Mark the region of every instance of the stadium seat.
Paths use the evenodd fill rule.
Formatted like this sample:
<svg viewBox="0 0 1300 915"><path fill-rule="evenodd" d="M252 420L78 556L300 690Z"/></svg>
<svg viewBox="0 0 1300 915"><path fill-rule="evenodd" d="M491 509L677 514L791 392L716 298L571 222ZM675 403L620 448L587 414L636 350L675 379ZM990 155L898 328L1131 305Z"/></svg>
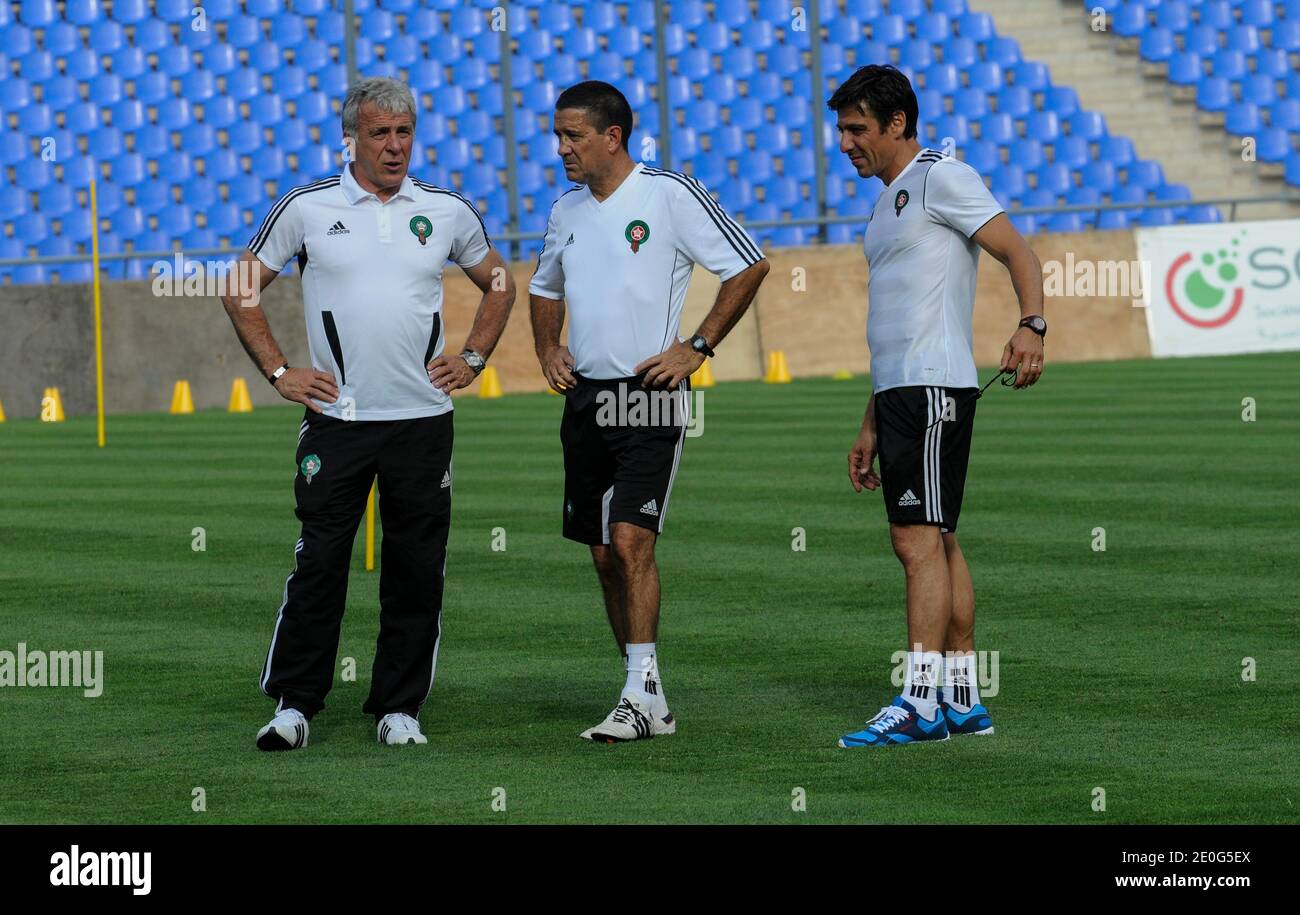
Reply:
<svg viewBox="0 0 1300 915"><path fill-rule="evenodd" d="M1196 91L1196 105L1203 110L1214 112L1224 112L1232 100L1231 84L1228 79L1221 77L1206 77L1198 85Z"/></svg>

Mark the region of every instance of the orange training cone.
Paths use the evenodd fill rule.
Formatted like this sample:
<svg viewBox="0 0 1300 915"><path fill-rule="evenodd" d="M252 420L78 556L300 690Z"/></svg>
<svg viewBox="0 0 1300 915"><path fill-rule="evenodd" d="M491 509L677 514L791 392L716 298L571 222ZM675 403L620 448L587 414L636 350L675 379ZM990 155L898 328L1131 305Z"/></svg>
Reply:
<svg viewBox="0 0 1300 915"><path fill-rule="evenodd" d="M188 380L179 380L175 383L169 414L192 414L194 410L191 388Z"/></svg>
<svg viewBox="0 0 1300 915"><path fill-rule="evenodd" d="M693 389L701 389L714 387L716 383L714 378L709 360L706 358L699 368L690 376L690 384Z"/></svg>
<svg viewBox="0 0 1300 915"><path fill-rule="evenodd" d="M58 387L49 387L44 390L40 418L42 422L65 422L65 416L61 400L61 396Z"/></svg>
<svg viewBox="0 0 1300 915"><path fill-rule="evenodd" d="M764 380L768 383L791 383L791 378L783 350L774 350L769 353L767 373Z"/></svg>
<svg viewBox="0 0 1300 915"><path fill-rule="evenodd" d="M243 377L236 377L233 383L227 412L236 413L246 413L254 411L251 401L251 396L246 381Z"/></svg>
<svg viewBox="0 0 1300 915"><path fill-rule="evenodd" d="M503 392L497 371L494 366L487 366L482 373L478 397L485 399L491 399L503 397Z"/></svg>

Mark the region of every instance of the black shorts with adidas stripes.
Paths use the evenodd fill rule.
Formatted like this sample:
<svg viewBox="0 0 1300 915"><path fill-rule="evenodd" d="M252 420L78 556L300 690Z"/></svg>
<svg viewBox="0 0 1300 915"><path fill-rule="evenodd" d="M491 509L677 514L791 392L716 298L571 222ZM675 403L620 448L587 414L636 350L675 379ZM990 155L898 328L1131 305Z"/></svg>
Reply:
<svg viewBox="0 0 1300 915"><path fill-rule="evenodd" d="M938 525L943 533L955 532L962 503L978 389L909 386L884 390L875 395L875 418L880 474L888 518L891 523Z"/></svg>
<svg viewBox="0 0 1300 915"><path fill-rule="evenodd" d="M561 431L565 471L563 536L590 545L610 543L610 524L625 522L662 533L671 493L689 423L690 396L689 379L670 390L647 390L641 387L641 376L600 381L577 376L577 384L566 392Z"/></svg>

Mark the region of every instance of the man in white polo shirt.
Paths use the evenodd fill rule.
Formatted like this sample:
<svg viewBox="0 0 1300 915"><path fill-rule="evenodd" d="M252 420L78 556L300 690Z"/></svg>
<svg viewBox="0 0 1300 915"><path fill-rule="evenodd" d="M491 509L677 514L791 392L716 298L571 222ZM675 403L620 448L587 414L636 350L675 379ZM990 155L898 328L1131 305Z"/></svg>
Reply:
<svg viewBox="0 0 1300 915"><path fill-rule="evenodd" d="M277 704L275 718L258 733L257 746L264 750L293 750L307 745L310 719L321 710L332 684L353 543L372 482L377 478L383 529L379 631L370 692L362 709L375 717L379 743L426 743L417 718L432 686L436 665L451 502L453 436L451 391L471 383L498 342L516 295L513 281L473 205L454 192L418 181L407 175L417 111L410 90L395 79L369 78L350 88L342 109L343 134L353 156L341 175L292 189L275 204L241 257L260 271L259 291L295 258L300 268L311 366L290 368L255 297L222 299L240 339L259 369L285 399L306 405L295 462L296 513L303 525L259 685ZM472 328L458 356L445 355L442 277L448 260L457 264L484 294Z"/></svg>
<svg viewBox="0 0 1300 915"><path fill-rule="evenodd" d="M883 489L893 548L906 573L908 652L903 693L858 731L840 737L840 747L879 747L947 738L951 734L992 734L992 719L979 699L974 656L974 597L972 579L955 534L963 494L976 402L980 392L972 350L972 317L980 249L987 251L1009 271L1023 317L1003 352L1001 370L1018 373L1017 389L1035 384L1042 370L1044 333L1042 267L974 169L938 151L922 148L916 139L917 99L907 77L891 66L860 67L832 96L827 106L837 114L841 148L863 178L878 176L885 184L865 231L864 248L869 264L868 340L873 388L857 440L849 454L849 475L854 491Z"/></svg>
<svg viewBox="0 0 1300 915"><path fill-rule="evenodd" d="M529 293L536 351L548 383L567 396L561 430L565 467L563 536L588 545L603 591L608 619L625 663L626 681L616 708L599 724L579 736L604 743L675 733L676 725L665 700L655 654L661 594L653 547L663 528L688 422L688 379L743 315L769 268L759 248L693 178L635 163L627 153L633 115L625 96L609 84L591 80L566 89L557 99L554 126L567 178L579 184L555 202ZM688 285L696 262L723 280L714 305L689 341L680 339L679 328ZM568 308L568 345L560 343Z"/></svg>

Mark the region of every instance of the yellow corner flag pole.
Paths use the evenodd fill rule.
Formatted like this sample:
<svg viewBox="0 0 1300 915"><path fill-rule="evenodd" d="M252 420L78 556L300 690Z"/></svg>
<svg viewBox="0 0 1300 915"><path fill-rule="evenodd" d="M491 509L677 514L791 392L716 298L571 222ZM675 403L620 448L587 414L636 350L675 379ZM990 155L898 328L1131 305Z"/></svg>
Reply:
<svg viewBox="0 0 1300 915"><path fill-rule="evenodd" d="M97 404L97 441L100 448L105 447L104 382L103 372L102 339L101 288L99 253L99 227L97 209L97 197L96 180L91 176L89 191L92 226L92 258L96 376Z"/></svg>
<svg viewBox="0 0 1300 915"><path fill-rule="evenodd" d="M375 550L375 513L376 483L372 481L372 486L368 495L366 508L365 547L365 571L373 571L375 566L374 558Z"/></svg>

